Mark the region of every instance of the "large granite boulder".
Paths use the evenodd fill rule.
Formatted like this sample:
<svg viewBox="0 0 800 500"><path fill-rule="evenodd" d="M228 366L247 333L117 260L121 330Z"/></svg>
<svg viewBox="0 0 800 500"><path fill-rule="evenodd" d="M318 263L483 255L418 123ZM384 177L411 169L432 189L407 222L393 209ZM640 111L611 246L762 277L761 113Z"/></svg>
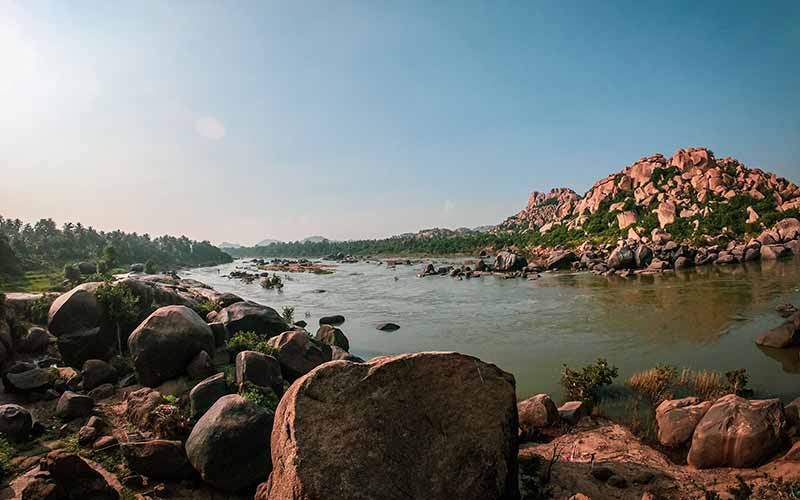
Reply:
<svg viewBox="0 0 800 500"><path fill-rule="evenodd" d="M84 283L61 295L52 303L48 315L48 330L55 336L67 335L79 331L94 328L100 326L101 310L96 298L95 293L100 283Z"/></svg>
<svg viewBox="0 0 800 500"><path fill-rule="evenodd" d="M377 358L362 364L338 361L321 366L291 386L278 407L271 439L273 471L268 482L261 485L255 496L259 500L299 500L350 499L395 500L415 498L430 500L510 500L519 498L517 477L518 427L514 377L495 366L463 354L430 352Z"/></svg>
<svg viewBox="0 0 800 500"><path fill-rule="evenodd" d="M186 451L189 461L205 482L223 491L234 492L253 485L266 478L271 471L270 452L270 434L272 430L274 416L272 412L248 401L238 395L232 394L221 398L198 420L186 442Z"/></svg>
<svg viewBox="0 0 800 500"><path fill-rule="evenodd" d="M231 304L220 311L214 321L223 323L229 334L234 335L239 332L253 332L264 337L273 337L292 329L275 310L269 307L249 301L243 301Z"/></svg>
<svg viewBox="0 0 800 500"><path fill-rule="evenodd" d="M94 407L94 401L91 397L69 391L65 391L61 396L58 401L56 408L56 415L60 418L66 420L70 420L83 417L90 415Z"/></svg>
<svg viewBox="0 0 800 500"><path fill-rule="evenodd" d="M304 375L318 366L332 360L332 350L331 346L313 339L304 331L295 330L283 333L269 340L267 344L278 350L278 359L280 363L283 377L288 380L292 381Z"/></svg>
<svg viewBox="0 0 800 500"><path fill-rule="evenodd" d="M103 384L116 382L117 378L117 371L111 364L102 360L94 359L90 359L85 362L81 372L83 383L83 387L86 391L90 391L95 388Z"/></svg>
<svg viewBox="0 0 800 500"><path fill-rule="evenodd" d="M678 447L690 441L698 423L711 407L713 403L709 401L702 402L698 397L689 397L677 400L665 400L656 408L656 417L659 443L668 447Z"/></svg>
<svg viewBox="0 0 800 500"><path fill-rule="evenodd" d="M198 314L186 306L165 306L155 311L138 326L128 339L128 345L139 381L145 386L154 387L165 381L183 374L187 366L200 351L214 352L214 337L210 328Z"/></svg>
<svg viewBox="0 0 800 500"><path fill-rule="evenodd" d="M756 466L778 451L783 443L785 421L780 400L749 400L733 395L728 395L717 400L702 418L695 429L690 450L687 459L689 464L699 468L728 467L744 468Z"/></svg>

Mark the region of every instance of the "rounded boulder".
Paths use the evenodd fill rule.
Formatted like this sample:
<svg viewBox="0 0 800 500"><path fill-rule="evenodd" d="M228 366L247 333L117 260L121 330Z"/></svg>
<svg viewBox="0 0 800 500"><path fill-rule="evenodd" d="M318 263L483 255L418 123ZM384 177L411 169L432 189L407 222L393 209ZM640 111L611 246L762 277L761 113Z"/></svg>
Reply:
<svg viewBox="0 0 800 500"><path fill-rule="evenodd" d="M271 440L273 470L268 482L260 485L256 500L301 500L336 498L367 498L377 500L398 500L412 498L431 500L510 500L519 498L517 475L517 410L514 376L476 358L456 353L419 353L377 358L363 364L335 361L319 367L291 386L278 407Z"/></svg>
<svg viewBox="0 0 800 500"><path fill-rule="evenodd" d="M140 382L145 386L154 387L165 381L183 374L186 370L187 366L201 351L214 352L214 336L210 328L198 314L186 306L166 306L156 310L137 327L128 339L128 345L136 372Z"/></svg>

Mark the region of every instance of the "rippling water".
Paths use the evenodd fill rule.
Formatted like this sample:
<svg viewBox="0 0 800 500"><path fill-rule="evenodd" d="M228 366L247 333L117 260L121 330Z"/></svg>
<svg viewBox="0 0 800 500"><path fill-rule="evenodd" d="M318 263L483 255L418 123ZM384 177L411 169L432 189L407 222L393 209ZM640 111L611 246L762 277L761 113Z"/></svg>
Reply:
<svg viewBox="0 0 800 500"><path fill-rule="evenodd" d="M313 334L320 316L343 313L347 321L340 327L349 338L352 352L366 359L377 355L431 350L458 351L492 362L515 375L520 398L540 392L560 394L558 382L563 363L576 368L603 356L620 368L620 381L633 372L663 363L698 369L730 370L745 367L751 376L751 386L760 394L792 399L800 395L800 350L761 349L753 342L759 333L784 321L775 313L775 305L788 302L800 306L800 259L753 264L745 266L705 267L679 273L628 279L600 277L587 273L544 273L539 280L505 279L490 276L460 281L447 277L415 277L422 265L390 267L373 263L340 264L333 275L285 274L283 292L262 289L257 282L248 285L222 276L245 262L183 272L221 291L229 291L280 310L284 305L295 306L295 319L306 319ZM380 332L374 326L381 321L393 321L402 327L396 332Z"/></svg>

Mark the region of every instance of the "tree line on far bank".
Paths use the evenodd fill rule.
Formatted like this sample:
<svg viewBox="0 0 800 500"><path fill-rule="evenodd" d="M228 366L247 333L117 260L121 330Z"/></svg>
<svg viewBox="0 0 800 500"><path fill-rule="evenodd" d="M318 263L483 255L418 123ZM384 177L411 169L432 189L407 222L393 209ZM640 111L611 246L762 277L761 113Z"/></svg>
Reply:
<svg viewBox="0 0 800 500"><path fill-rule="evenodd" d="M25 223L18 219L6 219L0 215L0 274L10 275L37 270L58 270L67 265L84 262L105 264L119 266L149 262L163 269L185 266L215 265L232 261L231 256L206 241L194 241L186 237L163 236L152 238L147 234L127 233L118 230L107 232L99 231L81 224L68 222L59 228L52 219L42 219L33 224Z"/></svg>

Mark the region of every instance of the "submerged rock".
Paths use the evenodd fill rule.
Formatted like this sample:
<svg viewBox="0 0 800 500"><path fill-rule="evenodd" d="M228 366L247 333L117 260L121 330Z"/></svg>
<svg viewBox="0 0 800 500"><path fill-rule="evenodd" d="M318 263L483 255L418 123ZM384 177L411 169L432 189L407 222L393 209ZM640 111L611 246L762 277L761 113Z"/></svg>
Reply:
<svg viewBox="0 0 800 500"><path fill-rule="evenodd" d="M368 498L378 500L421 498L428 500L510 500L519 498L517 479L517 415L514 378L496 367L469 356L453 353L419 353L377 358L365 364L335 362L324 365L291 386L278 407L272 440L273 471L268 482L260 486L256 496L258 500L283 500Z"/></svg>

